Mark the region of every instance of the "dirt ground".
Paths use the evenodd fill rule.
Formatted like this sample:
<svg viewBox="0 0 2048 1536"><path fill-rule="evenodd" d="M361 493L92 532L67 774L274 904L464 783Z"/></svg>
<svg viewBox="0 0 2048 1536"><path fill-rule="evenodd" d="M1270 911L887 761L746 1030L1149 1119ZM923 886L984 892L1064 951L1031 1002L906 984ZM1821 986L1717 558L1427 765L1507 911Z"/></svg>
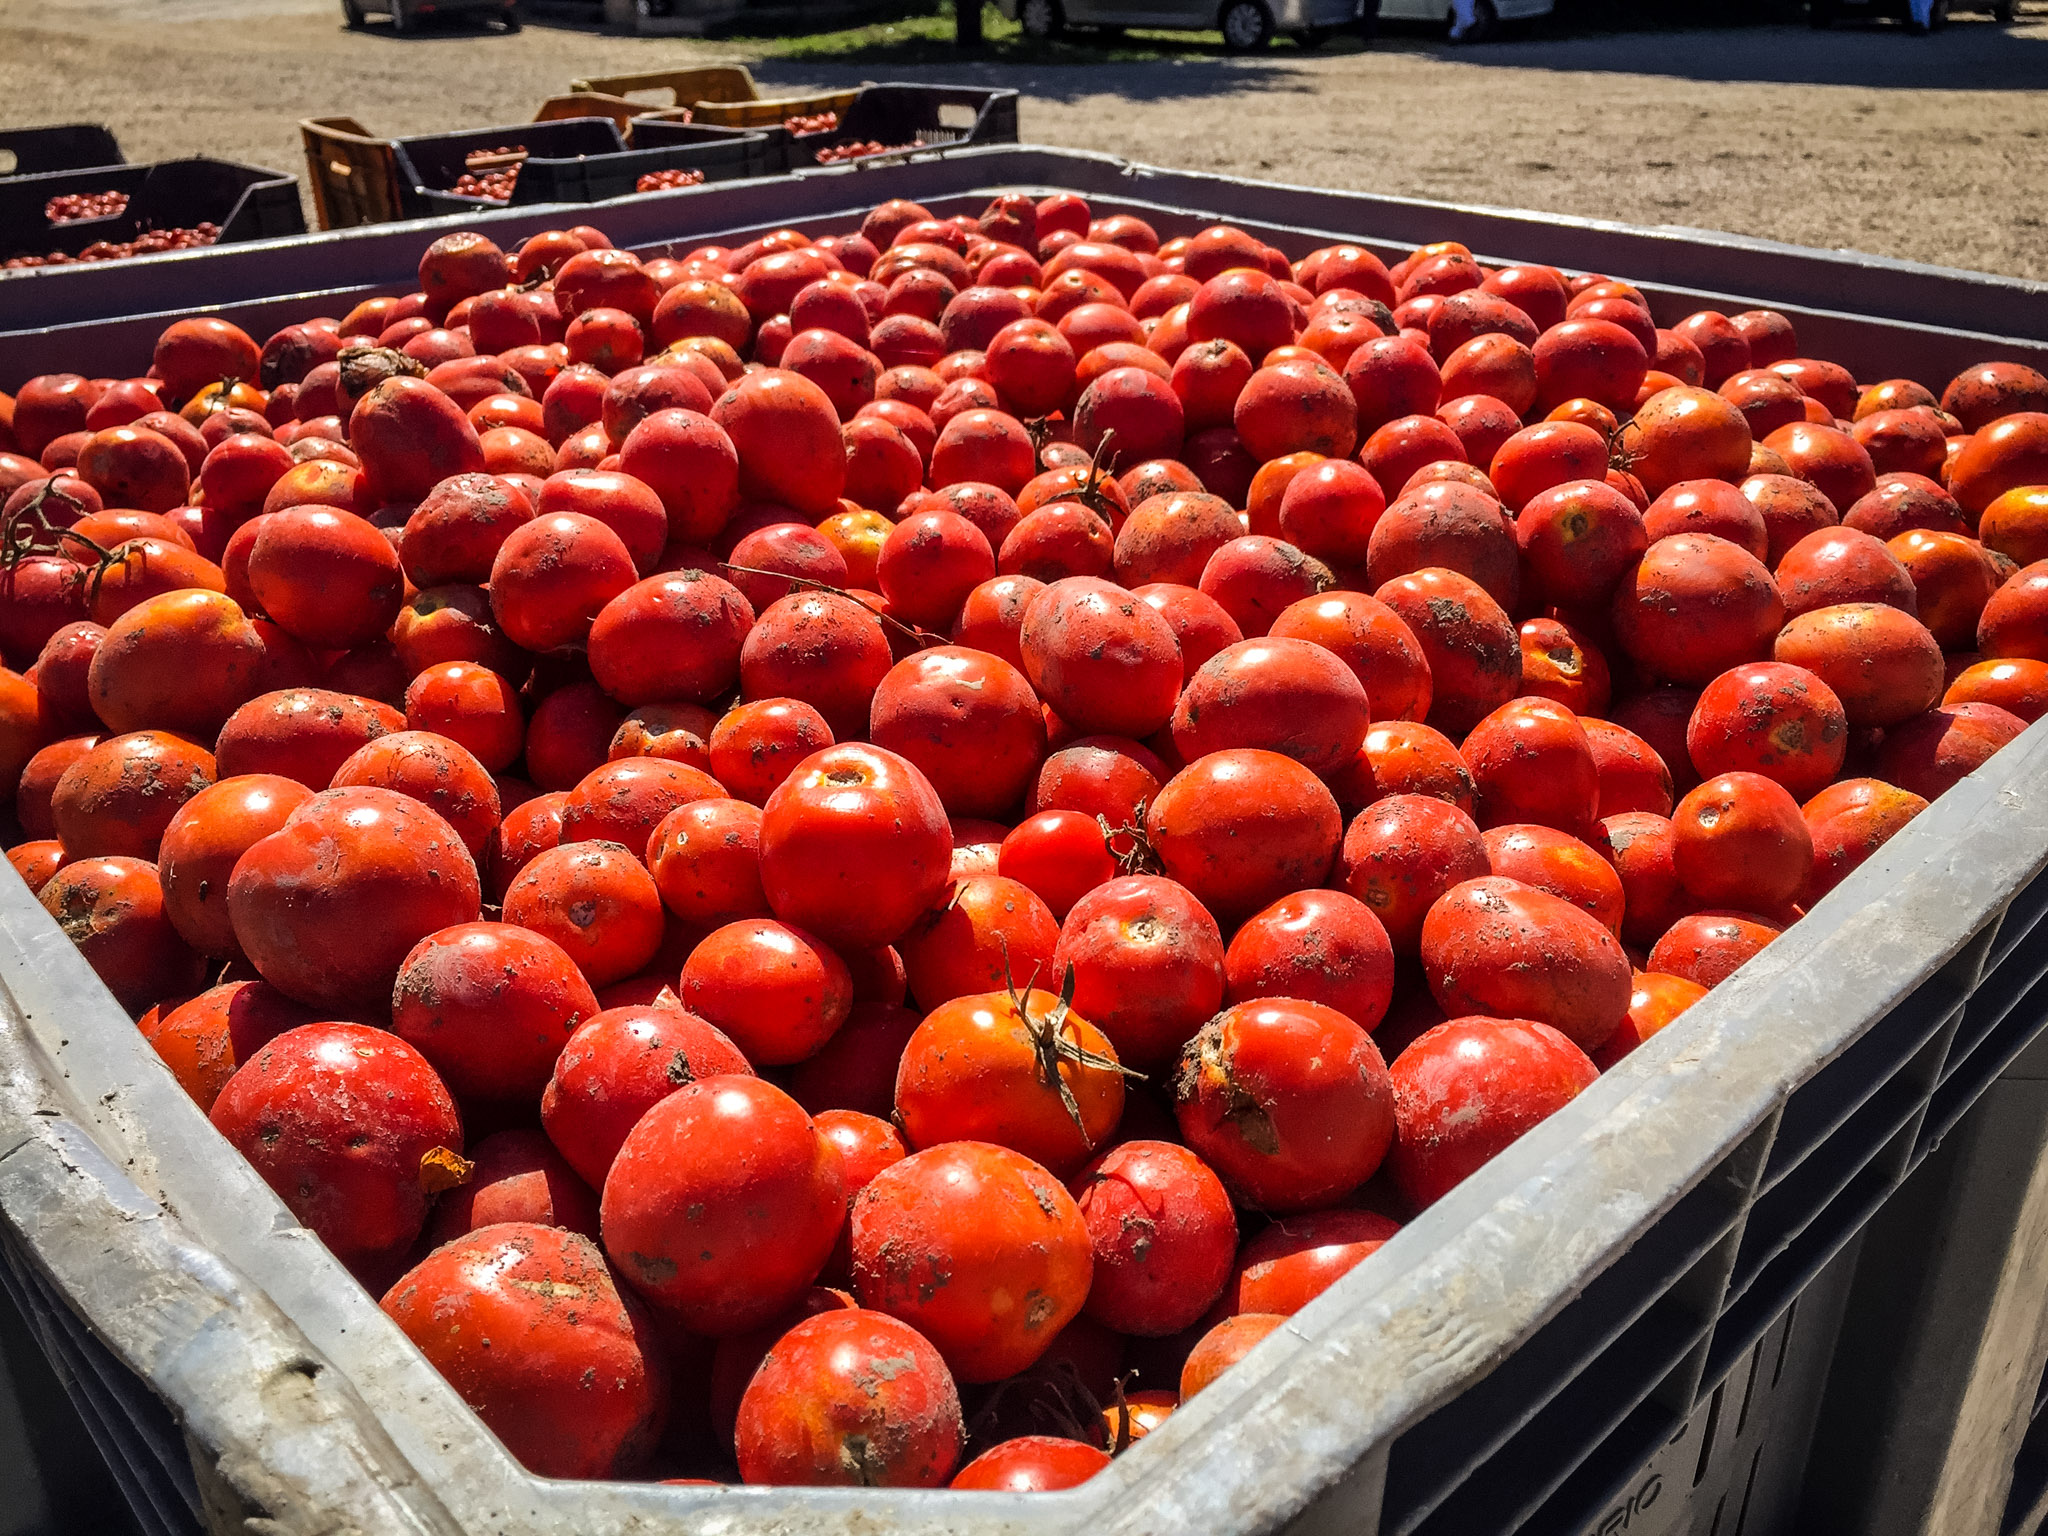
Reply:
<svg viewBox="0 0 2048 1536"><path fill-rule="evenodd" d="M1250 61L1190 53L1153 60L1026 64L854 64L775 57L773 46L616 37L549 23L506 37L450 26L411 38L344 31L332 0L0 0L0 119L12 124L101 119L115 128L131 160L200 152L303 172L296 119L347 113L390 135L526 120L539 101L581 73L747 58L764 84L837 86L869 78L971 79L1020 87L1025 140L1109 151L1158 164L1405 195L1523 207L1654 224L1690 225L2048 280L2048 9L2036 0L2010 29L1967 15L1929 39L1887 25L1814 32L1800 25L1571 35L1568 29L1456 50L1417 35L1312 55L1285 43Z"/></svg>

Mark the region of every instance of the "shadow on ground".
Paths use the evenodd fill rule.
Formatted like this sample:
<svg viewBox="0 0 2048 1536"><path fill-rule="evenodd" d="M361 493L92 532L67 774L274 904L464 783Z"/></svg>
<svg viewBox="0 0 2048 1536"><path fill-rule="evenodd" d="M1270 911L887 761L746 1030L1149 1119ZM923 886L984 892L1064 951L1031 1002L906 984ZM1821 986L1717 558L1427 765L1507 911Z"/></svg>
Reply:
<svg viewBox="0 0 2048 1536"><path fill-rule="evenodd" d="M835 90L881 79L952 83L1016 88L1028 96L1067 103L1109 93L1134 103L1161 103L1238 95L1247 91L1312 93L1319 87L1317 75L1280 64L1277 59L1252 63L1194 58L1106 66L1096 65L1014 64L964 60L943 65L885 62L880 66L770 60L749 65L763 89L808 86Z"/></svg>
<svg viewBox="0 0 2048 1536"><path fill-rule="evenodd" d="M1513 38L1455 50L1454 57L1469 64L1570 72L1625 73L1713 83L1744 82L1929 90L1938 89L2038 91L2048 87L2048 29L2039 25L2048 15L2036 10L2014 30L1975 15L1958 16L1943 32L1919 37L1892 23L1847 23L1822 31L1801 23L1690 30L1654 30Z"/></svg>

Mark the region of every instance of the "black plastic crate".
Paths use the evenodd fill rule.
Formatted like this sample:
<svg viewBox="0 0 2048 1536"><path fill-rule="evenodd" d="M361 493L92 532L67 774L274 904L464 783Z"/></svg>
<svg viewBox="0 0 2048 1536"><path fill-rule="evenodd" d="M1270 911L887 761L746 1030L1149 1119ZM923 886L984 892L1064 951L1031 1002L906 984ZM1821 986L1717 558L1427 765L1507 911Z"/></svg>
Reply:
<svg viewBox="0 0 2048 1536"><path fill-rule="evenodd" d="M638 125L632 150L609 117L562 117L550 123L526 123L398 140L399 180L411 186L418 213L450 213L502 207L534 207L543 203L596 203L636 195L641 177L654 170L701 170L708 182L730 182L746 176L769 176L778 167L766 133L688 123L652 123L656 133L642 142ZM508 204L454 192L472 153L520 144L527 148Z"/></svg>
<svg viewBox="0 0 2048 1536"><path fill-rule="evenodd" d="M889 150L902 153L940 151L972 145L1015 143L1018 139L1018 90L969 86L884 83L865 86L832 131L798 135L781 126L768 130L782 157L781 170L817 169L817 152L857 143L880 143ZM862 157L881 162L884 156Z"/></svg>
<svg viewBox="0 0 2048 1536"><path fill-rule="evenodd" d="M216 245L306 233L295 177L274 170L205 158L191 158L136 165L114 165L0 179L0 259L60 252L75 255L99 241L126 242L147 231L215 224L220 229ZM46 219L45 206L55 196L118 191L128 195L128 205L116 215L52 225Z"/></svg>
<svg viewBox="0 0 2048 1536"><path fill-rule="evenodd" d="M523 146L528 153L510 202L518 204L555 200L534 197L533 187L552 174L543 167L557 166L587 157L623 155L627 147L617 124L609 118L591 117L484 127L450 133L401 138L393 142L401 186L410 188L414 206L407 211L419 217L507 206L494 200L462 195L451 190L466 171L468 156L504 146Z"/></svg>
<svg viewBox="0 0 2048 1536"><path fill-rule="evenodd" d="M597 202L638 193L638 178L650 172L674 169L699 170L707 184L777 174L780 169L779 157L765 132L655 119L636 120L632 129L633 146L622 154L598 156L572 162L548 162L523 169L514 202ZM523 195L528 177L534 177L533 196Z"/></svg>
<svg viewBox="0 0 2048 1536"><path fill-rule="evenodd" d="M0 130L0 178L43 174L81 168L109 166L126 163L114 134L102 124L78 123Z"/></svg>
<svg viewBox="0 0 2048 1536"><path fill-rule="evenodd" d="M855 139L873 139L892 144L915 136L929 146L1017 142L1019 91L965 86L883 83L864 87L855 103L841 119L839 133Z"/></svg>
<svg viewBox="0 0 2048 1536"><path fill-rule="evenodd" d="M509 145L526 148L508 206L599 202L635 194L641 175L676 168L702 171L704 182L720 182L770 174L777 168L775 155L764 133L700 125L657 123L658 136L630 150L614 121L605 118L570 118L395 141L401 182L410 185L420 213L439 214L507 206L508 204L449 191L464 173L469 154Z"/></svg>

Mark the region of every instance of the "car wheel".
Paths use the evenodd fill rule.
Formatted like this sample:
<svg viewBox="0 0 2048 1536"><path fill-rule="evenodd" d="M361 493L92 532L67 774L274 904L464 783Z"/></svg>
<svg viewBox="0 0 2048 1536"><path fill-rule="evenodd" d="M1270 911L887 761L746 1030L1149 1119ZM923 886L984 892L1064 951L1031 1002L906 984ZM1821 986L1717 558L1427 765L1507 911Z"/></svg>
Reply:
<svg viewBox="0 0 2048 1536"><path fill-rule="evenodd" d="M1023 35L1036 40L1047 40L1057 36L1063 30L1064 18L1058 0L1023 0L1017 13Z"/></svg>
<svg viewBox="0 0 2048 1536"><path fill-rule="evenodd" d="M352 31L362 31L366 24L366 16L357 0L342 0L342 9L346 28Z"/></svg>
<svg viewBox="0 0 2048 1536"><path fill-rule="evenodd" d="M1270 42L1273 30L1272 16L1261 0L1230 0L1220 12L1218 24L1228 51L1239 53L1261 50Z"/></svg>

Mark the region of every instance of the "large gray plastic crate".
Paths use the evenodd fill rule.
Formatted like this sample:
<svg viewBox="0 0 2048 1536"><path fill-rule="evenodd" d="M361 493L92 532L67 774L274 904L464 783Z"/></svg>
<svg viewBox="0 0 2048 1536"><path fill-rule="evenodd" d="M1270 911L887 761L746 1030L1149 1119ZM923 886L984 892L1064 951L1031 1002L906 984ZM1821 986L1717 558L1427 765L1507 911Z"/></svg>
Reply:
<svg viewBox="0 0 2048 1536"><path fill-rule="evenodd" d="M1161 1429L1080 1490L1040 1497L844 1490L704 1489L548 1482L523 1473L334 1261L215 1135L19 882L0 882L0 1196L11 1287L42 1315L129 1479L162 1515L200 1504L215 1524L269 1512L300 1528L600 1536L661 1530L740 1536L983 1536L1345 1532L1357 1536L1791 1531L1842 1323L1873 1260L1865 1229L2048 1020L2048 724L2042 724L1946 796L1739 974L1405 1230ZM645 198L576 213L641 249L740 239L786 223L842 224L879 198L912 195L940 214L979 207L995 189L1069 187L1177 232L1227 218L1293 252L1341 236L1393 251L1427 238L1462 238L1484 257L1570 261L1639 282L1667 321L1701 304L1769 303L1793 315L1809 348L1873 376L1940 377L1989 356L2048 357L2048 293L2034 285L1727 239L1239 183L1042 150L990 150L924 164ZM333 303L403 284L437 224L358 231L293 259L310 286L350 270ZM510 239L563 218L546 209L471 220ZM0 341L0 364L81 338L82 329ZM225 311L298 318L324 302L317 292ZM152 316L103 327L115 345L154 335ZM2034 340L1987 336L1969 322L1983 313ZM258 269L215 268L223 294Z"/></svg>

